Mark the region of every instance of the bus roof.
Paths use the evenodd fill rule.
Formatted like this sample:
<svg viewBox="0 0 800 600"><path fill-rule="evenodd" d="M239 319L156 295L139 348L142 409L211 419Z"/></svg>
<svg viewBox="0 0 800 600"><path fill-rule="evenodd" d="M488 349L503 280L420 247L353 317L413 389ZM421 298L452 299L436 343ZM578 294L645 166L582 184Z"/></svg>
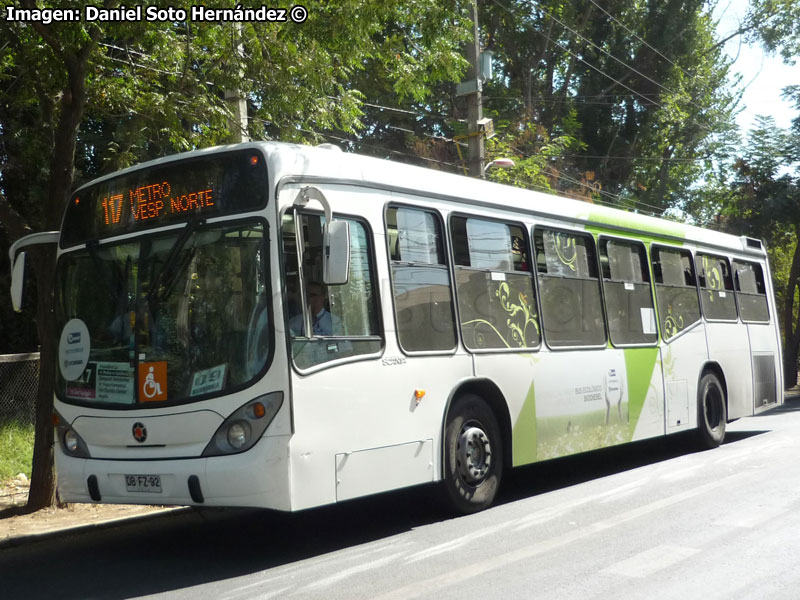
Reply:
<svg viewBox="0 0 800 600"><path fill-rule="evenodd" d="M765 255L765 250L761 241L642 214L594 204L588 202L496 183L373 157L345 152L329 145L315 147L288 143L265 141L215 147L173 155L137 165L85 184L90 185L127 172L189 158L251 147L259 149L267 155L271 180L277 183L284 181L328 181L345 182L443 200L455 201L486 208L526 213L569 222L589 228L627 232L642 237L703 244L750 254Z"/></svg>

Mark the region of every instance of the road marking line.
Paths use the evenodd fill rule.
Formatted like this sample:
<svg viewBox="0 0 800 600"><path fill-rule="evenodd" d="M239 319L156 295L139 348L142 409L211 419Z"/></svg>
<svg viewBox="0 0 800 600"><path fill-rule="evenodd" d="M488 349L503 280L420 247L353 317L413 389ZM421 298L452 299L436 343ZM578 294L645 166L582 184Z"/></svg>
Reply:
<svg viewBox="0 0 800 600"><path fill-rule="evenodd" d="M776 518L788 512L789 508L785 506L769 506L762 508L751 508L738 514L726 515L717 520L718 524L742 528L754 528L768 521Z"/></svg>
<svg viewBox="0 0 800 600"><path fill-rule="evenodd" d="M272 598L279 597L283 597L281 596L291 588L288 586L257 597L257 600L268 600Z"/></svg>
<svg viewBox="0 0 800 600"><path fill-rule="evenodd" d="M513 530L520 531L564 515L576 508L593 502L613 500L617 496L635 492L639 488L647 482L650 478L646 477L598 494L587 496L556 506L552 506L535 512L518 520L518 526Z"/></svg>
<svg viewBox="0 0 800 600"><path fill-rule="evenodd" d="M457 584L461 584L475 577L501 569L520 561L553 551L577 541L605 531L687 500L704 494L748 476L748 472L740 472L675 495L670 496L586 526L560 536L475 562L428 579L417 581L379 596L374 600L405 600L422 596L431 597L439 590Z"/></svg>
<svg viewBox="0 0 800 600"><path fill-rule="evenodd" d="M395 555L391 555L386 557L343 570L336 574L319 580L306 586L297 590L296 594L301 594L333 585L351 576L371 570L379 568L391 562L396 561L399 557Z"/></svg>
<svg viewBox="0 0 800 600"><path fill-rule="evenodd" d="M291 577L296 576L296 571L315 569L332 562L350 562L379 552L392 551L394 558L404 555L400 551L413 543L409 541L398 542L396 538L378 543L373 542L364 544L345 552L331 552L326 555L306 559L293 563L280 566L270 570L275 576L259 580L253 583L239 586L228 591L225 595L221 596L219 600L242 600L246 598L260 599L262 597L253 595L259 592L253 589ZM282 592L291 588L289 587L281 588Z"/></svg>
<svg viewBox="0 0 800 600"><path fill-rule="evenodd" d="M614 564L600 571L602 573L621 575L634 578L642 578L647 577L659 571L672 566L700 552L698 549L669 545L661 545L643 552L623 561Z"/></svg>
<svg viewBox="0 0 800 600"><path fill-rule="evenodd" d="M434 546L413 554L407 559L406 564L409 564L432 557L436 555L451 551L471 543L475 540L482 537L496 533L511 525L516 521L511 521L494 526L482 529L455 539L445 543Z"/></svg>
<svg viewBox="0 0 800 600"><path fill-rule="evenodd" d="M690 467L683 467L675 471L667 473L659 477L660 480L670 482L675 482L692 477L694 475L699 471L709 466L704 462Z"/></svg>

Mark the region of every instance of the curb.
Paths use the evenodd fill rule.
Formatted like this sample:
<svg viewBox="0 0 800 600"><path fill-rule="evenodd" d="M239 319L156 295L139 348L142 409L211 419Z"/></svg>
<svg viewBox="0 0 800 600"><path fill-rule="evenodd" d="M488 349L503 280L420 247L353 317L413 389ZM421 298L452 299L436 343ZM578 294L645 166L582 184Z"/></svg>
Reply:
<svg viewBox="0 0 800 600"><path fill-rule="evenodd" d="M38 543L72 535L78 535L84 533L106 529L126 524L161 519L182 514L187 514L192 511L192 507L178 506L138 515L111 518L95 522L47 530L41 532L10 537L0 540L0 551L32 543Z"/></svg>

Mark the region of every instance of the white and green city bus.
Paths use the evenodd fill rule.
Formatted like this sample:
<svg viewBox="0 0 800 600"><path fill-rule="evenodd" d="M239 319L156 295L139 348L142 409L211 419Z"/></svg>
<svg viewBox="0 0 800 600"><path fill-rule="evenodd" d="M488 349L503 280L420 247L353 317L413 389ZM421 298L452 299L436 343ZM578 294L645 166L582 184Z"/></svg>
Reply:
<svg viewBox="0 0 800 600"><path fill-rule="evenodd" d="M296 510L435 481L458 511L471 512L491 505L506 468L633 441L692 430L704 446L720 445L728 422L782 403L781 351L768 261L762 242L567 199L324 148L264 142L197 151L142 164L84 185L72 195L59 233L35 234L12 245L13 295L19 304L26 244L58 242L54 303L59 339L55 408L57 482L63 501L250 507Z"/></svg>

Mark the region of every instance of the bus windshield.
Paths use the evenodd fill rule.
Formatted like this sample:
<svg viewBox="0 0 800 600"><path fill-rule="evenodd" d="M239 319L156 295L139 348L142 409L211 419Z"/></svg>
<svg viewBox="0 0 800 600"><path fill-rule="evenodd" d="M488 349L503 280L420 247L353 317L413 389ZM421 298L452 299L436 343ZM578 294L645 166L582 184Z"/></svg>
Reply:
<svg viewBox="0 0 800 600"><path fill-rule="evenodd" d="M103 245L89 243L85 249L62 255L56 271L57 329L61 332L57 392L64 401L87 404L132 406L150 403L179 403L193 401L244 387L265 369L272 345L271 321L268 309L268 287L265 225L261 220L203 225L193 222L168 233ZM80 374L67 366L70 353L84 348L88 355ZM84 330L89 340L70 346Z"/></svg>

